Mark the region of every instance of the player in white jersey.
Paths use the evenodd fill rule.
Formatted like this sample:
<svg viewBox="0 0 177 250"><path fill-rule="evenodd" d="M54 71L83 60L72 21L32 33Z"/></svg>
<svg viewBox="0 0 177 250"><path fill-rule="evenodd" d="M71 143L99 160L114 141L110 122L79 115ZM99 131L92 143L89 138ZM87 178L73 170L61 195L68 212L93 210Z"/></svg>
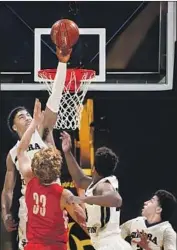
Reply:
<svg viewBox="0 0 177 250"><path fill-rule="evenodd" d="M72 196L68 202L79 203L77 204L85 203L87 218L87 228L93 245L96 250L131 250L131 246L127 242L123 240L120 234L119 223L120 212L119 210L122 203L122 200L118 192L118 181L114 173L118 163L118 158L114 152L110 149L106 147L102 147L97 150L95 156L95 166L92 172L92 178L85 175L82 170L78 165L74 157L71 152L71 139L69 135L65 132L61 133L62 144L62 148L64 152L68 168L71 175L73 179L76 183L78 187L86 190L86 196L81 198L82 197Z"/></svg>
<svg viewBox="0 0 177 250"><path fill-rule="evenodd" d="M33 135L27 152L30 158L32 159L36 151L37 151L41 148L46 147L50 144L54 145L54 142L52 132L57 120L58 111L61 98L62 94L62 86L64 86L66 75L67 63L70 57L71 51L72 50L68 51L68 54L63 55L61 50L56 47L56 53L59 60L57 71L53 85L51 94L47 101L46 106L44 113L44 120L42 125L37 129ZM13 195L13 191L15 186L16 180L16 174L15 167L18 171L17 147L19 142L18 140L17 143L9 152L7 156L6 163L7 169L5 179L4 186L1 197L2 211L2 216L6 230L9 232L16 230L17 226L13 219L11 212L11 208ZM8 125L11 132L15 132L20 140L33 119L25 107L17 107L9 113L8 121ZM24 197L25 191L25 184L22 177L22 197L20 198L19 219L18 235L19 237L19 250L23 249L26 239L26 206Z"/></svg>
<svg viewBox="0 0 177 250"><path fill-rule="evenodd" d="M171 225L169 221L174 212L176 208L176 198L170 193L164 190L158 190L151 199L145 202L142 211L142 216L128 221L121 225L121 234L123 238L128 240L131 244L134 250L143 250L141 249L150 250L177 250L177 241L176 234Z"/></svg>

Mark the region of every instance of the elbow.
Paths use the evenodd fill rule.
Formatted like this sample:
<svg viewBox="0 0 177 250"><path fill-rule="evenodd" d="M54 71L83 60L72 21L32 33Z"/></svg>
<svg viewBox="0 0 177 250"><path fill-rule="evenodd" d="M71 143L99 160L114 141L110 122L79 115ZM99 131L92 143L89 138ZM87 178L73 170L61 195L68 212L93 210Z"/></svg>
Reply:
<svg viewBox="0 0 177 250"><path fill-rule="evenodd" d="M122 199L120 195L118 193L115 198L115 205L114 203L115 207L120 208L122 205Z"/></svg>

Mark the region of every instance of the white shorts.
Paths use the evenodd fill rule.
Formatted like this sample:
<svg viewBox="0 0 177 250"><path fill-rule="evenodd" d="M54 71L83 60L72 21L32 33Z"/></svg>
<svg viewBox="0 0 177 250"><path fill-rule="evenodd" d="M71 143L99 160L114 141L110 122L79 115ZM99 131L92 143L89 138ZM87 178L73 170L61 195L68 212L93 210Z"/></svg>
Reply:
<svg viewBox="0 0 177 250"><path fill-rule="evenodd" d="M99 240L99 242L98 242L93 245L95 249L96 250L132 250L132 248L130 244L123 239L122 239L120 235L115 235L117 236L113 235L115 236L110 236L106 237L103 239Z"/></svg>
<svg viewBox="0 0 177 250"><path fill-rule="evenodd" d="M23 250L26 243L26 231L27 215L27 210L25 201L25 197L23 195L19 200L20 205L19 210L18 216L19 218L18 235L19 243L19 250Z"/></svg>

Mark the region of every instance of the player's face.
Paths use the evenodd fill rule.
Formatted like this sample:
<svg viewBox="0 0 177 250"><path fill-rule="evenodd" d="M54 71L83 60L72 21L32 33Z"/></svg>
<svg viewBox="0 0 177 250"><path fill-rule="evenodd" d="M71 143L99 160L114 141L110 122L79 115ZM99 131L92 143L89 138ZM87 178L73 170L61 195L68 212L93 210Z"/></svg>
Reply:
<svg viewBox="0 0 177 250"><path fill-rule="evenodd" d="M144 206L142 210L142 216L145 216L146 217L154 215L160 212L161 208L160 209L158 198L157 196L153 196L151 199L145 202L144 201Z"/></svg>
<svg viewBox="0 0 177 250"><path fill-rule="evenodd" d="M13 129L19 134L23 134L26 130L30 124L32 120L32 118L30 114L29 114L27 110L20 110L16 115L14 120L14 124Z"/></svg>

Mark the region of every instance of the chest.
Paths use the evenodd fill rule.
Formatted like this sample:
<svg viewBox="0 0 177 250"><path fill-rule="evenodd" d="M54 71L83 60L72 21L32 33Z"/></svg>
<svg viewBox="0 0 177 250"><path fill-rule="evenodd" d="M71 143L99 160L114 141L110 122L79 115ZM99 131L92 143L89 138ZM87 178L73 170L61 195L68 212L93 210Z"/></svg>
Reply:
<svg viewBox="0 0 177 250"><path fill-rule="evenodd" d="M140 222L136 221L138 222L133 223L130 230L131 235L131 239L135 239L133 238L139 239L139 237L137 231L138 230L141 234L143 230L145 234L146 234L149 241L149 246L151 246L153 250L154 249L161 249L163 246L163 238L164 234L162 228L161 229L159 225L149 226L151 227L146 227L145 223L144 222ZM137 249L139 249L138 248L137 244L133 243L132 245L135 246L132 248ZM135 247L136 245L136 248Z"/></svg>
<svg viewBox="0 0 177 250"><path fill-rule="evenodd" d="M46 148L47 146L41 138L37 131L33 134L33 135L31 139L30 143L27 150L28 157L31 159L33 159L35 153L39 151L42 148ZM12 160L16 166L17 170L19 170L17 155L17 150L19 142L17 142L17 143L13 149L11 150L11 154Z"/></svg>

